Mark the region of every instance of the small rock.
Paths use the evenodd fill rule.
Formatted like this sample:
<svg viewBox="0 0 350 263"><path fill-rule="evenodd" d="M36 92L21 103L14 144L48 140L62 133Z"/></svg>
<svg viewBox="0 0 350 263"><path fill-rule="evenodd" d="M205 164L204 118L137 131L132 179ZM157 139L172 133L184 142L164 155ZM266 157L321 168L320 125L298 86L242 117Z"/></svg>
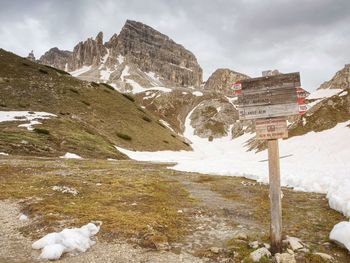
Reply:
<svg viewBox="0 0 350 263"><path fill-rule="evenodd" d="M183 210L178 210L177 213L183 213Z"/></svg>
<svg viewBox="0 0 350 263"><path fill-rule="evenodd" d="M293 237L287 236L287 239L286 239L292 250L295 251L299 249L302 249L304 247L300 239L299 239L295 237Z"/></svg>
<svg viewBox="0 0 350 263"><path fill-rule="evenodd" d="M259 247L259 242L257 241L252 241L254 242L250 242L249 245L251 248L256 249Z"/></svg>
<svg viewBox="0 0 350 263"><path fill-rule="evenodd" d="M246 233L242 232L239 232L235 234L233 238L235 239L246 240L248 239L248 237Z"/></svg>
<svg viewBox="0 0 350 263"><path fill-rule="evenodd" d="M295 256L288 253L279 253L275 254L275 257L276 263L296 263L296 261Z"/></svg>
<svg viewBox="0 0 350 263"><path fill-rule="evenodd" d="M271 245L267 243L264 243L264 247L268 249L272 248L271 247Z"/></svg>
<svg viewBox="0 0 350 263"><path fill-rule="evenodd" d="M154 245L155 245L157 250L162 250L162 251L166 250L170 250L170 246L168 242L155 242Z"/></svg>
<svg viewBox="0 0 350 263"><path fill-rule="evenodd" d="M307 248L302 248L297 251L301 252L308 253L311 251Z"/></svg>
<svg viewBox="0 0 350 263"><path fill-rule="evenodd" d="M221 252L221 249L217 247L211 247L210 250L211 252L217 254Z"/></svg>
<svg viewBox="0 0 350 263"><path fill-rule="evenodd" d="M294 251L288 248L287 247L287 252L292 255L294 255Z"/></svg>
<svg viewBox="0 0 350 263"><path fill-rule="evenodd" d="M267 256L265 257L270 257L271 255L270 251L267 248L263 247L264 248L260 248L251 253L250 254L249 258L254 262L259 262L262 257Z"/></svg>
<svg viewBox="0 0 350 263"><path fill-rule="evenodd" d="M323 259L329 261L333 261L333 257L332 256L325 253L316 252L315 254L314 252L314 255L318 255L319 256Z"/></svg>

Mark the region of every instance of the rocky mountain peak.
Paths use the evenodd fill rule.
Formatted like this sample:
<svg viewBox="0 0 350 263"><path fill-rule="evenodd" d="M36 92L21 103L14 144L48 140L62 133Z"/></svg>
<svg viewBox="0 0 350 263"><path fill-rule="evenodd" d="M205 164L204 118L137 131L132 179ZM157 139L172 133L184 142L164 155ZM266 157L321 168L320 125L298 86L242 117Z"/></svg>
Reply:
<svg viewBox="0 0 350 263"><path fill-rule="evenodd" d="M55 47L53 48L52 48L48 51L42 56L39 58L40 63L46 64L63 70L68 70L68 65L70 62L72 58L72 52L70 51L65 50L61 50L56 47Z"/></svg>
<svg viewBox="0 0 350 263"><path fill-rule="evenodd" d="M95 40L97 43L97 45L103 45L103 33L101 30L96 37Z"/></svg>
<svg viewBox="0 0 350 263"><path fill-rule="evenodd" d="M329 89L327 88L334 89L346 89L350 87L350 64L346 64L343 69L339 70L333 77L332 79L321 84L319 88L317 89Z"/></svg>
<svg viewBox="0 0 350 263"><path fill-rule="evenodd" d="M233 83L237 81L249 78L250 77L246 75L226 68L220 68L215 71L208 79L204 87L205 90L218 92L224 94L228 95L232 95L232 91L230 90Z"/></svg>
<svg viewBox="0 0 350 263"><path fill-rule="evenodd" d="M122 90L125 85L132 86L131 84L144 86L142 85L149 82L151 86L192 86L199 87L202 82L202 70L193 54L182 46L176 43L167 36L161 33L149 26L137 21L127 20L118 35L114 34L107 43L103 43L103 32L99 32L95 38L90 38L77 44L74 48L69 59L61 57L57 54L62 51L55 50L51 50L41 57L41 62L45 64L67 70L71 72L75 71L74 75L90 81L101 81L113 84Z"/></svg>

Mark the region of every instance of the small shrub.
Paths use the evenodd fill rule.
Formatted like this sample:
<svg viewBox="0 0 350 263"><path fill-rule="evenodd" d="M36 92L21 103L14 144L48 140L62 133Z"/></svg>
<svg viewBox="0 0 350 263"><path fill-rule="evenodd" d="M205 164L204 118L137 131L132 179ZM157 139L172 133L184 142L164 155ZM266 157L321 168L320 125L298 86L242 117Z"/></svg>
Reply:
<svg viewBox="0 0 350 263"><path fill-rule="evenodd" d="M137 106L137 110L143 113L145 113L145 112L142 108L138 107Z"/></svg>
<svg viewBox="0 0 350 263"><path fill-rule="evenodd" d="M114 91L115 89L110 85L106 83L101 83L102 85L109 89Z"/></svg>
<svg viewBox="0 0 350 263"><path fill-rule="evenodd" d="M39 134L49 135L50 134L49 130L41 128L34 128L34 130L33 131Z"/></svg>
<svg viewBox="0 0 350 263"><path fill-rule="evenodd" d="M88 102L84 100L81 101L81 102L88 106L92 105Z"/></svg>
<svg viewBox="0 0 350 263"><path fill-rule="evenodd" d="M177 137L173 134L170 135L174 138L175 138Z"/></svg>
<svg viewBox="0 0 350 263"><path fill-rule="evenodd" d="M4 103L0 102L0 107L6 107L8 106Z"/></svg>
<svg viewBox="0 0 350 263"><path fill-rule="evenodd" d="M129 100L133 102L135 102L134 96L133 98L131 95L123 93L122 95Z"/></svg>
<svg viewBox="0 0 350 263"><path fill-rule="evenodd" d="M91 82L91 85L94 87L99 87L99 84L95 82Z"/></svg>
<svg viewBox="0 0 350 263"><path fill-rule="evenodd" d="M143 116L142 119L147 122L152 122L152 120L148 117L147 116Z"/></svg>
<svg viewBox="0 0 350 263"><path fill-rule="evenodd" d="M22 62L22 65L25 66L30 66L28 63L24 62Z"/></svg>
<svg viewBox="0 0 350 263"><path fill-rule="evenodd" d="M169 142L167 140L163 140L164 143L168 144Z"/></svg>
<svg viewBox="0 0 350 263"><path fill-rule="evenodd" d="M22 102L19 102L18 105L19 107L24 108L28 107L30 104Z"/></svg>
<svg viewBox="0 0 350 263"><path fill-rule="evenodd" d="M111 91L106 89L103 89L103 91L107 93L111 93Z"/></svg>
<svg viewBox="0 0 350 263"><path fill-rule="evenodd" d="M50 65L45 65L45 67L56 71L57 72L63 75L71 75L69 73L63 70L53 67L49 66Z"/></svg>
<svg viewBox="0 0 350 263"><path fill-rule="evenodd" d="M119 138L129 141L133 140L132 139L129 135L121 133L118 132L117 135Z"/></svg>
<svg viewBox="0 0 350 263"><path fill-rule="evenodd" d="M43 74L48 74L48 71L45 70L41 68L39 68L39 72Z"/></svg>
<svg viewBox="0 0 350 263"><path fill-rule="evenodd" d="M79 91L77 89L73 88L69 88L70 91L74 93L79 94Z"/></svg>
<svg viewBox="0 0 350 263"><path fill-rule="evenodd" d="M183 141L183 144L189 147L191 145L187 143L188 142Z"/></svg>

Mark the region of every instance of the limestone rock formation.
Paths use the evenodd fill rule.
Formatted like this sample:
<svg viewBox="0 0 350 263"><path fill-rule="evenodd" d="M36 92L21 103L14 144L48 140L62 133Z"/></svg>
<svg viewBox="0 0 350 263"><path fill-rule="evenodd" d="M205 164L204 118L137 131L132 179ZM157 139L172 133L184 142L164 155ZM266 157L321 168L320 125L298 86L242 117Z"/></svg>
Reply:
<svg viewBox="0 0 350 263"><path fill-rule="evenodd" d="M36 60L34 54L33 50L30 50L32 51L28 54L27 59L33 61L35 61Z"/></svg>
<svg viewBox="0 0 350 263"><path fill-rule="evenodd" d="M55 47L53 48L52 48L48 51L42 56L40 58L39 62L54 67L64 70L68 71L68 65L71 61L72 57L72 52L70 51L65 50L61 50L56 47Z"/></svg>
<svg viewBox="0 0 350 263"><path fill-rule="evenodd" d="M233 83L237 81L249 78L250 77L246 75L238 72L236 72L226 68L220 68L222 69L217 69L209 78L206 83L204 87L205 90L208 90L217 92L228 95L232 95L232 91L230 89Z"/></svg>
<svg viewBox="0 0 350 263"><path fill-rule="evenodd" d="M167 36L146 25L139 22L127 20L119 35L117 36L113 36L107 44L111 49L111 54L119 54L127 58L132 63L137 65L143 72L157 72L164 79L181 86L199 86L202 81L202 70L193 54L182 46L176 43Z"/></svg>
<svg viewBox="0 0 350 263"><path fill-rule="evenodd" d="M102 57L107 53L107 49L103 44L103 33L99 32L95 39L89 37L87 40L76 45L73 50L72 60L68 67L72 71L76 70L84 66L98 66L101 62Z"/></svg>
<svg viewBox="0 0 350 263"><path fill-rule="evenodd" d="M329 89L327 88L334 89L345 89L350 87L350 64L346 64L343 69L342 69L335 74L335 75L331 80L327 81L320 85L321 86L317 89Z"/></svg>
<svg viewBox="0 0 350 263"><path fill-rule="evenodd" d="M176 43L167 36L146 25L139 22L127 20L119 35L114 34L107 43L103 43L103 33L101 32L97 35L95 39L89 37L86 41L78 43L74 48L72 52L66 51L62 51L56 48L50 50L43 55L40 59L42 63L72 72L76 76L85 80L105 82L111 84L122 91L127 91L139 86L167 86L171 87L178 86L190 86L199 87L202 82L202 70L193 54L182 46Z"/></svg>

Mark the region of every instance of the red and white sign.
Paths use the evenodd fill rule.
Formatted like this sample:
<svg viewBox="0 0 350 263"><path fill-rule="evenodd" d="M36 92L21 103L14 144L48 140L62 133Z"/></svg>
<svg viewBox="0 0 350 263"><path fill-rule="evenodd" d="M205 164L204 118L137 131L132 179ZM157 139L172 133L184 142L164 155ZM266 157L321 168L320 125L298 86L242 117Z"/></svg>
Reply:
<svg viewBox="0 0 350 263"><path fill-rule="evenodd" d="M242 89L241 83L242 82L238 81L234 83L232 87L232 88L234 92L234 94L240 94L241 92L241 87Z"/></svg>
<svg viewBox="0 0 350 263"><path fill-rule="evenodd" d="M259 140L265 140L274 139L287 138L288 136L287 122L285 117L277 117L279 118L258 119L255 120L256 138Z"/></svg>

